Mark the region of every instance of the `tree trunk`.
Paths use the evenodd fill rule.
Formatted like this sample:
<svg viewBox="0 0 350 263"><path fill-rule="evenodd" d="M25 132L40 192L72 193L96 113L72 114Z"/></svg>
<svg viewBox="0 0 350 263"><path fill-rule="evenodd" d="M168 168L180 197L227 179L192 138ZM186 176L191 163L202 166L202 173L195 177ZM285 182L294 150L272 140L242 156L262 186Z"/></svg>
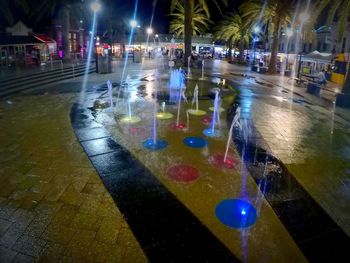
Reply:
<svg viewBox="0 0 350 263"><path fill-rule="evenodd" d="M191 57L192 51L192 17L194 2L193 0L183 0L184 2L185 13L184 34L185 53L184 62L186 64L188 60L187 60L190 55Z"/></svg>
<svg viewBox="0 0 350 263"><path fill-rule="evenodd" d="M63 58L66 60L70 60L71 57L70 52L70 43L69 39L70 23L70 7L69 5L65 5L63 8L62 30L62 42Z"/></svg>
<svg viewBox="0 0 350 263"><path fill-rule="evenodd" d="M273 42L272 44L270 61L268 69L268 73L271 74L276 74L277 72L277 60L279 41L280 24L280 20L281 19L277 18L274 26L273 38Z"/></svg>
<svg viewBox="0 0 350 263"><path fill-rule="evenodd" d="M243 63L244 53L244 41L242 38L239 42L239 62L242 63Z"/></svg>
<svg viewBox="0 0 350 263"><path fill-rule="evenodd" d="M348 67L347 75L346 78L343 88L343 93L350 97L350 67Z"/></svg>
<svg viewBox="0 0 350 263"><path fill-rule="evenodd" d="M227 56L229 60L230 62L232 58L232 41L230 38L228 41L228 52Z"/></svg>

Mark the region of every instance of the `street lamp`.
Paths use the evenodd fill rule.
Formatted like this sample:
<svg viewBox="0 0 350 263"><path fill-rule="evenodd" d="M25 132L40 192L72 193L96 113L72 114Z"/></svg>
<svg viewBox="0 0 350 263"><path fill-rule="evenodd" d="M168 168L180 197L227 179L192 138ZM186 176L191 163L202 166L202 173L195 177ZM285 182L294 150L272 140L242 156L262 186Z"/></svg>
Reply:
<svg viewBox="0 0 350 263"><path fill-rule="evenodd" d="M96 21L97 13L101 8L101 4L96 0L95 2L91 3L90 7L94 14L93 28L91 34L92 32L92 35L91 40L96 39L97 42L96 32L96 28L95 30L96 25ZM98 73L98 62L97 47L97 43L95 43L95 57L96 69L96 73ZM92 40L90 45L94 42Z"/></svg>
<svg viewBox="0 0 350 263"><path fill-rule="evenodd" d="M133 19L133 20L130 21L130 26L133 28L137 27L137 21Z"/></svg>
<svg viewBox="0 0 350 263"><path fill-rule="evenodd" d="M150 27L146 29L147 34L149 35L153 34L153 29Z"/></svg>

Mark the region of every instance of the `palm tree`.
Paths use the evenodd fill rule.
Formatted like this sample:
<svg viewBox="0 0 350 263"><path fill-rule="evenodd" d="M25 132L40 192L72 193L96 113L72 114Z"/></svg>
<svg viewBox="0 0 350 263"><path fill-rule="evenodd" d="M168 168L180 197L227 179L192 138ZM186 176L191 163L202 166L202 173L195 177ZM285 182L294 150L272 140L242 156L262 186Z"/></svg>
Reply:
<svg viewBox="0 0 350 263"><path fill-rule="evenodd" d="M242 4L239 9L245 19L252 25L260 24L261 25L268 25L269 29L272 33L273 43L272 41L271 54L270 61L268 69L268 73L273 74L277 73L277 59L278 49L280 38L280 31L282 27L290 23L291 19L291 13L293 9L293 0L271 0L267 1L257 0L251 0L247 2ZM260 22L256 20L260 18Z"/></svg>
<svg viewBox="0 0 350 263"><path fill-rule="evenodd" d="M338 42L342 41L347 24L348 20L350 17L350 0L340 0L336 1L332 0L320 0L315 8L317 17L326 7L328 11L328 16L326 21L326 25L331 25L335 17L338 19L338 30L337 34ZM350 102L350 66L347 70L346 79L343 88L343 92L347 97Z"/></svg>
<svg viewBox="0 0 350 263"><path fill-rule="evenodd" d="M239 50L239 61L242 62L243 58L244 46L248 43L251 36L251 30L249 25L245 24L242 18L242 16L236 13L230 13L224 16L224 19L220 21L218 25L214 29L214 38L218 40L223 40L227 41L229 48L229 53L231 57L231 50L232 44L238 44Z"/></svg>
<svg viewBox="0 0 350 263"><path fill-rule="evenodd" d="M209 8L207 2L207 0L171 0L171 12L175 11L176 3L180 1L183 1L184 5L184 31L185 53L185 58L191 56L192 50L192 43L191 39L193 30L192 29L192 16L194 8L199 4L203 9L203 10L209 19L210 17ZM215 4L221 12L219 1L215 0L211 0L211 2ZM220 0L220 2L227 6L227 0ZM187 59L184 60L187 61Z"/></svg>
<svg viewBox="0 0 350 263"><path fill-rule="evenodd" d="M0 7L1 5L0 11L0 15L5 18L6 23L10 25L14 24L15 21L14 20L13 11L12 13L13 8L20 8L24 13L28 14L29 10L29 8L28 4L26 0L0 0Z"/></svg>
<svg viewBox="0 0 350 263"><path fill-rule="evenodd" d="M191 15L192 19L191 23L192 35L202 34L205 30L209 29L209 25L211 22L204 11L204 10L201 5L197 4L193 9L193 13ZM175 34L178 36L182 35L183 36L185 32L185 9L183 3L179 1L177 1L175 6L174 9L175 9L173 13L170 15L174 17L174 18L170 23L170 32Z"/></svg>

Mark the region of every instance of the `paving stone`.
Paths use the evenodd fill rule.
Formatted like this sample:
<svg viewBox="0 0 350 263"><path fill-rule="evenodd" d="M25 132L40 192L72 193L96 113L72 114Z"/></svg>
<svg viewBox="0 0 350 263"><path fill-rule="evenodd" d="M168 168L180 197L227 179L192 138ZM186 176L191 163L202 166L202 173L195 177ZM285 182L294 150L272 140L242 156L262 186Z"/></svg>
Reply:
<svg viewBox="0 0 350 263"><path fill-rule="evenodd" d="M69 185L64 192L60 197L60 201L61 201L67 204L75 206L79 206L83 203L84 199L84 197L80 192L75 189L73 185Z"/></svg>
<svg viewBox="0 0 350 263"><path fill-rule="evenodd" d="M62 244L67 244L72 238L75 234L76 233L76 229L71 228L61 225L56 225L52 224L48 226L44 232L41 237L46 240Z"/></svg>
<svg viewBox="0 0 350 263"><path fill-rule="evenodd" d="M40 237L48 226L52 219L52 217L44 214L39 214L39 215L35 217L31 223L26 229L24 234L33 237Z"/></svg>
<svg viewBox="0 0 350 263"><path fill-rule="evenodd" d="M19 253L18 253L15 258L14 257L13 263L30 263L35 262L35 259L33 257Z"/></svg>
<svg viewBox="0 0 350 263"><path fill-rule="evenodd" d="M85 259L89 260L91 259L90 254L90 247L95 237L96 233L92 231L87 231L81 230L76 232L76 233L66 247L64 253L64 255L80 259Z"/></svg>
<svg viewBox="0 0 350 263"><path fill-rule="evenodd" d="M127 262L123 260L125 253L125 247L117 244L107 244L101 243L97 241L93 241L90 248L89 254L93 261L96 262ZM132 262L134 261L130 261L128 262Z"/></svg>
<svg viewBox="0 0 350 263"><path fill-rule="evenodd" d="M116 242L120 230L122 226L121 222L117 220L114 218L104 218L101 224L101 226L97 232L96 236L96 240L103 243L110 243L112 244Z"/></svg>
<svg viewBox="0 0 350 263"><path fill-rule="evenodd" d="M27 226L16 222L17 223L12 223L10 227L7 229L6 233L1 236L0 241L0 245L2 245L10 249L17 240L24 232Z"/></svg>
<svg viewBox="0 0 350 263"><path fill-rule="evenodd" d="M87 214L81 213L77 213L70 225L70 227L77 229L94 230L96 231L101 223L101 218L100 218L96 215Z"/></svg>
<svg viewBox="0 0 350 263"><path fill-rule="evenodd" d="M145 263L149 262L145 255L140 247L128 246L126 249L125 255L123 259L123 262L128 263L126 262L141 263Z"/></svg>
<svg viewBox="0 0 350 263"><path fill-rule="evenodd" d="M0 220L0 238L5 232L6 234L6 232L10 226L11 226L12 222L7 220L1 219Z"/></svg>
<svg viewBox="0 0 350 263"><path fill-rule="evenodd" d="M64 246L60 244L52 242L47 242L45 246L38 259L39 262L59 262L59 261L63 254L64 248Z"/></svg>
<svg viewBox="0 0 350 263"><path fill-rule="evenodd" d="M5 263L12 262L15 257L16 257L17 253L17 252L14 251L3 246L0 246L0 263Z"/></svg>
<svg viewBox="0 0 350 263"><path fill-rule="evenodd" d="M22 235L16 242L13 246L12 249L18 252L35 257L38 257L45 246L46 245L46 241L42 239L38 238L31 237L26 235Z"/></svg>
<svg viewBox="0 0 350 263"><path fill-rule="evenodd" d="M77 206L67 204L63 204L60 209L56 212L54 217L52 221L53 224L58 224L68 226L70 225L72 221L75 217L79 210L79 207Z"/></svg>

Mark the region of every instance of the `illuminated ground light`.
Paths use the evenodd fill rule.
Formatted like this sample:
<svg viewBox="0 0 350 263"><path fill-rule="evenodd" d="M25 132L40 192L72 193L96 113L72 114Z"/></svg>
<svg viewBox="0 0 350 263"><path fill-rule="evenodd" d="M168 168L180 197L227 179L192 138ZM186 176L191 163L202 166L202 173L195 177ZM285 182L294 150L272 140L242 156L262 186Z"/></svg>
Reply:
<svg viewBox="0 0 350 263"><path fill-rule="evenodd" d="M221 135L221 134L220 130L218 130L214 129L214 131L212 128L208 128L202 131L204 132L202 132L205 136L210 137L220 137Z"/></svg>
<svg viewBox="0 0 350 263"><path fill-rule="evenodd" d="M163 140L157 140L155 141L151 138L150 138L143 142L143 147L148 150L156 151L161 150L167 147L168 144L167 141Z"/></svg>
<svg viewBox="0 0 350 263"><path fill-rule="evenodd" d="M131 124L140 122L142 120L139 117L135 116L125 116L121 118L120 121L122 123L127 123Z"/></svg>
<svg viewBox="0 0 350 263"><path fill-rule="evenodd" d="M145 130L144 128L140 127L131 127L129 130L130 134L135 136L138 135L144 135L146 131Z"/></svg>
<svg viewBox="0 0 350 263"><path fill-rule="evenodd" d="M225 109L221 107L219 109L220 112L223 112ZM214 107L209 107L210 112L211 111L214 111Z"/></svg>
<svg viewBox="0 0 350 263"><path fill-rule="evenodd" d="M220 222L229 227L234 228L246 228L251 226L257 221L257 216L255 208L248 202L244 200L238 199L227 199L218 204L215 211L216 216L220 221Z"/></svg>
<svg viewBox="0 0 350 263"><path fill-rule="evenodd" d="M186 146L193 148L202 148L207 146L208 142L204 139L200 137L186 137L183 141Z"/></svg>
<svg viewBox="0 0 350 263"><path fill-rule="evenodd" d="M175 130L182 130L186 129L186 125L185 124L180 122L180 123L177 124L176 122L174 123L172 123L169 125L170 129Z"/></svg>
<svg viewBox="0 0 350 263"><path fill-rule="evenodd" d="M223 154L217 154L210 157L210 161L215 167L219 168L232 169L236 167L239 164L238 160L230 156L227 156L225 162L224 159L225 155Z"/></svg>
<svg viewBox="0 0 350 263"><path fill-rule="evenodd" d="M198 116L202 116L206 114L206 112L202 110L199 110L192 109L188 110L188 113L192 115Z"/></svg>
<svg viewBox="0 0 350 263"><path fill-rule="evenodd" d="M157 113L156 117L159 119L169 119L173 118L174 115L170 113L166 112L160 112L158 113Z"/></svg>
<svg viewBox="0 0 350 263"><path fill-rule="evenodd" d="M212 122L212 118L208 116L206 116L201 119L202 123L206 125L210 125Z"/></svg>
<svg viewBox="0 0 350 263"><path fill-rule="evenodd" d="M167 176L171 179L178 182L192 182L199 178L199 173L197 169L189 165L179 164L181 165L177 165L170 167L167 171Z"/></svg>

